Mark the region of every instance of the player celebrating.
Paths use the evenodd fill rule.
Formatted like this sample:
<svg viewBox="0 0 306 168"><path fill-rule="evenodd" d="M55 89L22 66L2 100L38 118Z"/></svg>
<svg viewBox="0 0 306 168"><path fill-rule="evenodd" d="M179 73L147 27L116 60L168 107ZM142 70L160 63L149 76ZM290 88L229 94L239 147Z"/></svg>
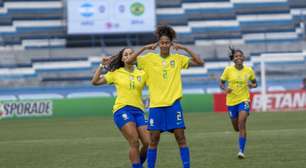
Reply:
<svg viewBox="0 0 306 168"><path fill-rule="evenodd" d="M183 113L180 101L182 97L182 87L181 70L188 68L189 64L196 65L203 65L204 63L195 53L184 46L173 42L176 36L175 30L168 26L159 26L156 31L156 34L159 42L145 46L138 52L132 56L128 62L133 62L137 58L138 67L145 71L148 76L147 83L149 90L150 100L150 104L148 126L148 130L150 131L151 139L147 155L148 161L148 168L154 168L157 156L157 149L160 138L160 133L166 131L173 132L180 150L180 153L184 168L190 168L190 156L184 132L185 127ZM183 55L170 53L171 47L176 50L182 50L191 55L191 59ZM160 49L160 53L148 53L142 56L138 56L145 50L155 50L158 46Z"/></svg>
<svg viewBox="0 0 306 168"><path fill-rule="evenodd" d="M110 57L106 57L102 58L102 62L99 67L96 71L92 79L92 84L95 85L110 84L114 84L116 88L117 92L117 97L113 108L114 116L113 114L114 121L124 137L126 138L130 146L129 153L129 157L133 168L142 168L142 163L146 160L146 156L147 148L149 144L150 138L145 121L144 114L144 105L142 101L142 90L145 84L146 80L146 76L144 71L139 70L131 64L127 64L125 61L133 54L133 49L125 48L120 51L118 55ZM107 65L109 70L105 75L101 75L101 70ZM143 144L141 150L139 150L139 138Z"/></svg>
<svg viewBox="0 0 306 168"><path fill-rule="evenodd" d="M221 77L220 84L220 88L227 94L226 99L226 104L228 107L228 112L232 122L233 127L235 131L239 132L239 149L238 158L242 159L245 158L244 152L246 141L246 124L247 118L249 114L249 105L250 99L249 92L249 88L254 88L258 86L256 81L254 72L252 68L245 65L243 63L245 59L244 53L240 50L230 48L230 54L229 56L230 60L234 62L234 65L226 67ZM228 84L227 88L225 85L226 81Z"/></svg>

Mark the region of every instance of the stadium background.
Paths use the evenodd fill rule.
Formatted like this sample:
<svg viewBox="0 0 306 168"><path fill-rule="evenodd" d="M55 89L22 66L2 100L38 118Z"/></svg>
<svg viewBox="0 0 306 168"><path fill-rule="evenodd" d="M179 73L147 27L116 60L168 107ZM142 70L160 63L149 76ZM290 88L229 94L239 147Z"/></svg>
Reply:
<svg viewBox="0 0 306 168"><path fill-rule="evenodd" d="M116 93L112 86L93 87L89 82L102 55L112 55L123 47L128 46L137 49L156 40L153 34L155 26L161 24L170 24L177 32L177 41L191 48L206 61L205 67L193 67L183 72L184 99L182 101L185 110L192 155L192 167L270 167L304 167L306 155L305 135L306 105L306 35L306 0L300 0L137 0L116 1L104 0L0 0L0 7L0 141L0 168L20 167L128 167L127 147L124 141L112 123L111 110ZM225 66L230 64L227 54L229 45L242 49L247 57L246 64L251 65L256 72L259 88L252 90L253 111L262 111L264 101L260 95L262 71L260 61L264 58L265 64L267 99L266 103L267 111L287 113L252 113L249 126L250 144L248 148L250 158L241 163L235 160L235 136L225 113L211 113L225 111L224 97L217 85L219 77ZM171 135L166 135L162 142L159 163L160 167L178 167L177 152L172 141ZM101 19L109 8L113 11L107 15L105 20ZM147 89L144 94L147 100Z"/></svg>

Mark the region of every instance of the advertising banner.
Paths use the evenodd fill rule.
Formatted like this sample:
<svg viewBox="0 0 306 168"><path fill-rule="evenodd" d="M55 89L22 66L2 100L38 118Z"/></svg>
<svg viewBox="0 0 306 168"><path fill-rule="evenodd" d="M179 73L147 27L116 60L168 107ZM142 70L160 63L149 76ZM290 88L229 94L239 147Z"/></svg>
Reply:
<svg viewBox="0 0 306 168"><path fill-rule="evenodd" d="M106 116L112 116L112 108L115 101L115 97L93 97L89 98L81 98L65 99L43 100L29 100L7 101L0 101L0 115L2 119L13 119L36 118L63 117L77 117ZM185 113L192 112L212 112L213 108L213 102L212 95L206 94L186 94L181 101Z"/></svg>
<svg viewBox="0 0 306 168"><path fill-rule="evenodd" d="M68 25L68 34L103 34L118 33L153 32L156 25L155 0L68 0L67 3Z"/></svg>
<svg viewBox="0 0 306 168"><path fill-rule="evenodd" d="M32 100L34 101L19 101L1 102L0 105L0 117L3 118L22 118L37 117L41 117L52 116L53 114L53 102L50 100L40 100L36 101Z"/></svg>
<svg viewBox="0 0 306 168"><path fill-rule="evenodd" d="M292 91L288 91L272 92L267 94L267 98L266 103L267 111L305 111L306 109L306 90L296 90ZM261 111L263 105L262 96L257 93L252 95L252 110L255 111Z"/></svg>
<svg viewBox="0 0 306 168"><path fill-rule="evenodd" d="M271 92L267 93L267 97L266 102L267 111L277 112L278 111L306 111L306 90L292 90L290 91L281 91ZM213 108L215 112L225 112L227 111L226 102L226 95L222 93L218 93L220 94L214 94L213 96L214 102L214 106ZM260 93L251 93L251 111L262 111L263 104L264 102L262 97Z"/></svg>

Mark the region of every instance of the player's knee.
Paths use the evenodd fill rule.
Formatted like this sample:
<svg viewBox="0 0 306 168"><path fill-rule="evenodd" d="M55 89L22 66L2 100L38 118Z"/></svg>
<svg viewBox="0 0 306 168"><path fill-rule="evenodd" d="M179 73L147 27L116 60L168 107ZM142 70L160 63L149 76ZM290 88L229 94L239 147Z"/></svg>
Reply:
<svg viewBox="0 0 306 168"><path fill-rule="evenodd" d="M238 124L233 124L233 128L235 132L239 132L239 129Z"/></svg>
<svg viewBox="0 0 306 168"><path fill-rule="evenodd" d="M151 135L150 147L157 147L157 146L159 142L160 136L158 135L153 135L152 137Z"/></svg>
<svg viewBox="0 0 306 168"><path fill-rule="evenodd" d="M137 147L139 147L139 142L138 138L134 137L136 138L131 138L129 141L130 146L135 147L139 148Z"/></svg>
<svg viewBox="0 0 306 168"><path fill-rule="evenodd" d="M154 147L158 145L159 143L159 139L152 139L150 143L150 146L154 146Z"/></svg>
<svg viewBox="0 0 306 168"><path fill-rule="evenodd" d="M245 127L241 125L239 127L240 132L241 130L245 130Z"/></svg>
<svg viewBox="0 0 306 168"><path fill-rule="evenodd" d="M186 146L186 140L185 136L176 136L176 140L178 144L178 145L182 147L182 146Z"/></svg>
<svg viewBox="0 0 306 168"><path fill-rule="evenodd" d="M238 127L239 130L244 130L245 128L245 123L246 122L243 121L239 122Z"/></svg>
<svg viewBox="0 0 306 168"><path fill-rule="evenodd" d="M142 146L144 147L148 147L150 143L150 141L148 140L146 140L142 142Z"/></svg>
<svg viewBox="0 0 306 168"><path fill-rule="evenodd" d="M236 132L239 132L239 126L238 125L234 125L233 127Z"/></svg>
<svg viewBox="0 0 306 168"><path fill-rule="evenodd" d="M154 142L152 141L149 145L150 148L157 148L158 146L158 142Z"/></svg>

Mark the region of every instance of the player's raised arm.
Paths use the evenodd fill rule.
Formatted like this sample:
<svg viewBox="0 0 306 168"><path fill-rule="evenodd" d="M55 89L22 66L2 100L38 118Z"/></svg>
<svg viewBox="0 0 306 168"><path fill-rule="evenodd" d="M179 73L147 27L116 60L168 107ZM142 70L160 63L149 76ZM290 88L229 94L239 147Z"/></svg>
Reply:
<svg viewBox="0 0 306 168"><path fill-rule="evenodd" d="M98 68L97 68L91 81L92 84L96 86L99 85L105 84L107 83L105 78L104 77L101 72L103 69L104 68L108 65L109 65L110 61L111 61L111 57L102 57L101 62Z"/></svg>
<svg viewBox="0 0 306 168"><path fill-rule="evenodd" d="M190 65L199 66L204 66L204 60L200 58L197 54L185 46L177 43L172 42L172 45L173 49L177 50L181 49L179 50L183 50L188 53L191 57L190 61Z"/></svg>
<svg viewBox="0 0 306 168"><path fill-rule="evenodd" d="M145 50L155 50L157 48L158 44L158 42L150 44L149 44L143 47L138 51L134 53L131 57L129 57L126 61L127 64L132 64L135 60L136 62L137 57L142 54Z"/></svg>

